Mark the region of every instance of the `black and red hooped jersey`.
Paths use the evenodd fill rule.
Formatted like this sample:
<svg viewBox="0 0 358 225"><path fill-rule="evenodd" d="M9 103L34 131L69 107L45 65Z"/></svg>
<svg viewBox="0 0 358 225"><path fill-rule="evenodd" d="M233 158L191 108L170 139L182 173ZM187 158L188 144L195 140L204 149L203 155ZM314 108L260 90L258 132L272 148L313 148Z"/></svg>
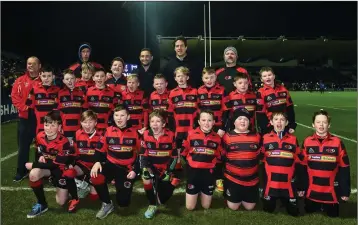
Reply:
<svg viewBox="0 0 358 225"><path fill-rule="evenodd" d="M96 113L97 113L97 129L103 130L107 128L108 126L108 120L112 113L114 108L117 103L117 99L113 90L108 87L103 88L105 89L100 89L96 87L92 87L88 89L87 94L87 99L88 108Z"/></svg>
<svg viewBox="0 0 358 225"><path fill-rule="evenodd" d="M173 132L167 129L164 129L164 134L157 139L154 137L153 133L150 128L144 132L141 144L141 151L140 153L143 157L145 165L153 166L159 171L163 171L167 170L170 162L171 162L172 158L176 158L178 154L175 143L175 137Z"/></svg>
<svg viewBox="0 0 358 225"><path fill-rule="evenodd" d="M302 150L302 156L303 164L307 167L308 177L308 189L306 192L306 198L316 202L327 203L339 203L335 191L334 184L337 174L339 174L338 180L339 180L339 185L342 191L341 196L349 196L350 192L350 175L349 169L350 165L348 156L344 144L338 137L328 134L326 138L320 141L320 137L315 134L304 139ZM341 169L340 173L338 172Z"/></svg>
<svg viewBox="0 0 358 225"><path fill-rule="evenodd" d="M148 99L144 97L144 91L140 90L137 90L133 92L128 91L130 90L126 90L122 92L122 97L123 105L128 109L130 116L128 123L131 124L132 128L136 129L138 130L143 128L144 127L148 127Z"/></svg>
<svg viewBox="0 0 358 225"><path fill-rule="evenodd" d="M234 78L237 73L242 73L246 75L247 75L248 82L249 84L249 88L253 87L252 86L251 78L249 75L247 70L237 65L233 67L227 67L219 68L216 72L217 77L217 81L223 86L224 86L228 93L235 89L234 88L233 84Z"/></svg>
<svg viewBox="0 0 358 225"><path fill-rule="evenodd" d="M36 132L39 133L39 132L44 130L44 118L48 113L57 108L57 104L56 102L58 97L58 93L60 89L59 87L53 85L51 86L43 86L42 84L38 84L31 89L27 102L27 105L31 108L33 108L36 116L37 122Z"/></svg>
<svg viewBox="0 0 358 225"><path fill-rule="evenodd" d="M51 162L57 165L62 169L63 169L68 165L73 163L76 156L76 153L72 147L71 147L69 142L67 138L62 135L63 134L58 133L56 138L53 140L48 140L44 131L38 133L36 137L37 147L39 152L42 157L43 155L47 163L51 163Z"/></svg>
<svg viewBox="0 0 358 225"><path fill-rule="evenodd" d="M295 194L292 185L292 178L294 177L296 164L300 164L299 156L300 150L297 139L294 135L287 133L280 139L276 133L273 131L263 136L263 143L262 147L263 161L265 164L266 173L267 177L266 187L264 191L264 196L295 198Z"/></svg>
<svg viewBox="0 0 358 225"><path fill-rule="evenodd" d="M107 160L114 164L127 167L130 171L133 170L132 166L135 162L136 158L139 153L140 149L140 141L139 136L136 129L130 127L121 129L115 126L111 126L106 129L104 136L101 137L97 150L103 153L107 153Z"/></svg>
<svg viewBox="0 0 358 225"><path fill-rule="evenodd" d="M193 128L195 119L197 115L198 110L198 106L197 89L191 87L183 88L178 87L170 91L169 98L169 105L168 112L173 113L175 121L175 132L176 138L180 138L182 139L186 138L188 131Z"/></svg>
<svg viewBox="0 0 358 225"><path fill-rule="evenodd" d="M120 78L116 79L112 76L105 81L106 85L112 89L115 93L119 103L122 98L122 92L126 90L126 85L127 81L126 77L122 74Z"/></svg>
<svg viewBox="0 0 358 225"><path fill-rule="evenodd" d="M261 139L259 134L251 132L249 133L237 133L233 130L223 135L223 156L226 160L225 161L225 165L224 176L229 180L235 183L245 186L253 186L259 183L258 169L260 150L261 149L260 140Z"/></svg>
<svg viewBox="0 0 358 225"><path fill-rule="evenodd" d="M274 88L264 84L264 86L258 90L257 95L257 109L258 123L264 130L263 126L267 126L267 124L273 112L282 112L287 113L289 123L288 127L294 129L296 128L295 115L293 108L293 102L288 90L283 86L275 83ZM263 116L260 115L266 115L266 118ZM262 120L265 119L265 121Z"/></svg>
<svg viewBox="0 0 358 225"><path fill-rule="evenodd" d="M150 96L149 101L149 111L151 112L155 110L161 109L167 111L169 107L168 101L169 95L169 91L165 90L162 94L160 94L156 91L153 91Z"/></svg>
<svg viewBox="0 0 358 225"><path fill-rule="evenodd" d="M72 91L66 87L59 91L57 101L57 109L61 111L62 125L64 136L69 137L74 137L77 130L80 129L80 121L81 115L84 109L88 107L86 101L84 93L78 88L74 88Z"/></svg>
<svg viewBox="0 0 358 225"><path fill-rule="evenodd" d="M75 83L75 87L77 87L85 93L86 93L89 88L95 86L95 82L94 82L91 77L91 79L87 81L85 81L79 78L77 78Z"/></svg>
<svg viewBox="0 0 358 225"><path fill-rule="evenodd" d="M187 139L183 143L184 151L182 152L182 156L186 157L187 160L190 167L195 168L209 169L213 169L216 165L217 159L221 157L222 148L221 145L221 139L219 135L212 130L209 134L205 134L199 127L189 131Z"/></svg>
<svg viewBox="0 0 358 225"><path fill-rule="evenodd" d="M101 137L100 133L96 131L94 133L90 134L86 133L83 129L79 129L78 131L77 129L75 136L73 140L73 146L77 154L76 164L80 164L88 168L89 169L91 169L94 163L96 162L95 151L97 147Z"/></svg>
<svg viewBox="0 0 358 225"><path fill-rule="evenodd" d="M208 89L205 85L201 86L198 90L198 94L199 108L201 110L207 109L213 111L214 114L215 124L218 127L222 127L223 123L224 122L225 123L226 121L222 121L222 116L225 109L225 103L227 100L226 91L225 93L225 88L217 83L212 87Z"/></svg>

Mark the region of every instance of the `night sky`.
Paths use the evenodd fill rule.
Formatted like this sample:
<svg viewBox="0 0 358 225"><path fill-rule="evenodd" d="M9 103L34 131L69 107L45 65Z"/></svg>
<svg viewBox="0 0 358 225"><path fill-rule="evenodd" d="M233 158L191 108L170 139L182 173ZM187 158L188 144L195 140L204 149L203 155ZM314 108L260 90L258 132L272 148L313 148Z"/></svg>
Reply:
<svg viewBox="0 0 358 225"><path fill-rule="evenodd" d="M1 49L27 57L33 55L38 56L42 61L62 69L77 61L77 50L80 43L86 41L93 46L92 59L109 68L110 60L117 56L121 56L128 62L137 63L139 51L144 46L143 35L143 2L90 2L1 2L1 33ZM212 37L231 36L236 37L242 35L247 37L268 36L277 37L281 35L299 37L315 37L322 36L356 39L357 35L357 2L215 2L211 2ZM182 34L186 36L197 36L203 34L203 5L208 2L147 2L147 47L152 47L155 56L158 51L156 47L156 35L169 36L176 36Z"/></svg>

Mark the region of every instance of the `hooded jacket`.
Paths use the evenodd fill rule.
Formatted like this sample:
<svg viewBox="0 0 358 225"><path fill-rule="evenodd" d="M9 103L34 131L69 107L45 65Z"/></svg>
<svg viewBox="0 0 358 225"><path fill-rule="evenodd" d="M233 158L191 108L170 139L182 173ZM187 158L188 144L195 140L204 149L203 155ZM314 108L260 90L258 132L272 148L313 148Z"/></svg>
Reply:
<svg viewBox="0 0 358 225"><path fill-rule="evenodd" d="M75 72L74 73L77 79L81 77L81 68L83 61L83 60L81 56L81 51L86 48L88 48L92 53L92 49L89 43L84 43L80 45L78 51L79 62L75 63L68 68ZM91 62L89 58L88 62L92 64L96 69L102 68L104 67L100 64L95 62Z"/></svg>

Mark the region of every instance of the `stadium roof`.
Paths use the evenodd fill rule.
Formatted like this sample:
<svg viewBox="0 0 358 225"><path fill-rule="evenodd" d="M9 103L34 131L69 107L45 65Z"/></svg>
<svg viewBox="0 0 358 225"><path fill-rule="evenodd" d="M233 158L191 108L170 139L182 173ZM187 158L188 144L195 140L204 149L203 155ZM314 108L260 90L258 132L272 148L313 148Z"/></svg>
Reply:
<svg viewBox="0 0 358 225"><path fill-rule="evenodd" d="M357 40L333 40L322 37L317 39L311 39L301 40L295 39L293 40L282 36L274 39L272 38L266 38L266 40L253 39L249 39L242 36L234 39L227 38L225 39L215 39L211 41L212 63L216 63L223 60L223 51L228 46L235 46L238 52L240 62L248 62L260 59L267 59L273 62L283 62L294 59L303 60L306 62L326 61L327 59L331 59L336 62L349 63L356 64L357 58ZM200 36L196 38L192 37L188 39L188 51L192 54L204 58L204 39ZM173 54L173 37L166 38L158 36L159 47L161 56L166 57ZM207 41L207 63L209 60L209 41Z"/></svg>

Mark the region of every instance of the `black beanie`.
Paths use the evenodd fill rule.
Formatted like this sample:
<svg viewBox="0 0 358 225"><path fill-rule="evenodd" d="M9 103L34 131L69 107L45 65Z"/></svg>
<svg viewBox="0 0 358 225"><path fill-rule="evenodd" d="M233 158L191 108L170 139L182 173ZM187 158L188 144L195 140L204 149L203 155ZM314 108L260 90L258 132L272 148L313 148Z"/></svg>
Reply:
<svg viewBox="0 0 358 225"><path fill-rule="evenodd" d="M249 111L245 108L240 108L236 110L235 109L232 119L233 119L232 122L234 123L238 117L243 116L247 117L249 121L251 119Z"/></svg>

